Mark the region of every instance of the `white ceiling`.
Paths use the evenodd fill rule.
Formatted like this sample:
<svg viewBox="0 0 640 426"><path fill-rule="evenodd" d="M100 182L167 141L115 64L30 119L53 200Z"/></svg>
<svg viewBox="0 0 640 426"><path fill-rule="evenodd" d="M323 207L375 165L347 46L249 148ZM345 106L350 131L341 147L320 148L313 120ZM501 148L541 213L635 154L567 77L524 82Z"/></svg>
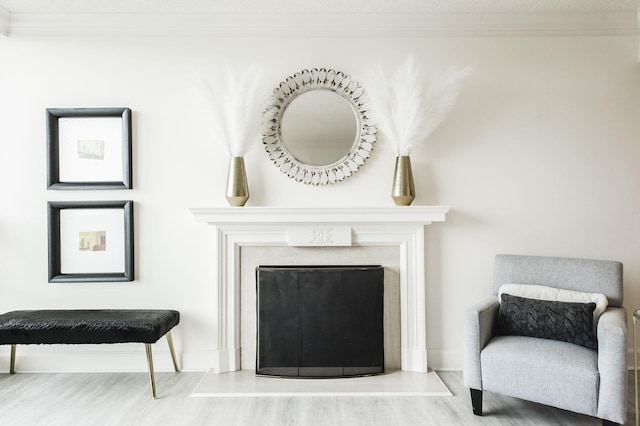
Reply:
<svg viewBox="0 0 640 426"><path fill-rule="evenodd" d="M240 36L321 36L325 37L350 36L507 35L583 35L638 34L638 14L640 0L0 0L0 35L10 36L31 35L49 36L54 35L80 36L89 34L104 35L183 35Z"/></svg>

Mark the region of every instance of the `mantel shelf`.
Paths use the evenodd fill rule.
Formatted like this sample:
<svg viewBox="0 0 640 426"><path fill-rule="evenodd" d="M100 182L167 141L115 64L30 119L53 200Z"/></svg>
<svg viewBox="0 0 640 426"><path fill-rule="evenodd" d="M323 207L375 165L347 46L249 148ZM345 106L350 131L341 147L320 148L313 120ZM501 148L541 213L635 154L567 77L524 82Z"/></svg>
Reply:
<svg viewBox="0 0 640 426"><path fill-rule="evenodd" d="M445 217L450 208L449 206L414 206L398 207L318 207L301 208L273 207L245 207L237 208L229 207L195 208L190 209L197 222L203 222L213 225L288 224L310 224L315 223L330 224L413 223L427 224L445 221Z"/></svg>

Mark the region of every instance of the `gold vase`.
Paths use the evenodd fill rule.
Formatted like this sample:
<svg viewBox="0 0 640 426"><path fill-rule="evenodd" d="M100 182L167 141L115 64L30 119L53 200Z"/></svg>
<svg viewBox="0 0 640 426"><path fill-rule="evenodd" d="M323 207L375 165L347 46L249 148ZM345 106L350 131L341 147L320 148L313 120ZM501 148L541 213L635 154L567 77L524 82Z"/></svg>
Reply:
<svg viewBox="0 0 640 426"><path fill-rule="evenodd" d="M411 204L415 197L415 190L411 167L410 156L398 156L396 159L391 196L397 206L407 206Z"/></svg>
<svg viewBox="0 0 640 426"><path fill-rule="evenodd" d="M226 199L231 206L244 206L249 197L248 185L244 161L243 157L231 157L229 165L226 193Z"/></svg>

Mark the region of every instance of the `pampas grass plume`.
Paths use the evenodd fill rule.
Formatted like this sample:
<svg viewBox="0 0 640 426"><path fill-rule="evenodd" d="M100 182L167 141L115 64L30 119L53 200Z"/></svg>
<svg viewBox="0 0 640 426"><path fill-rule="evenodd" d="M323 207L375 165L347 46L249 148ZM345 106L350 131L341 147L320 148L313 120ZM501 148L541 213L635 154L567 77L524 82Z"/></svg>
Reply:
<svg viewBox="0 0 640 426"><path fill-rule="evenodd" d="M433 83L425 94L425 86L420 67L415 64L413 59L410 55L396 70L390 77L386 76L380 67L374 70L367 79L368 83L367 91L375 112L375 116L380 132L393 145L396 155L403 156L410 155L414 148L425 141L445 118L455 105L462 84L475 70L471 67L452 67Z"/></svg>
<svg viewBox="0 0 640 426"><path fill-rule="evenodd" d="M262 113L270 93L265 84L264 74L250 67L241 72L233 71L230 67L226 67L221 77L210 79L203 79L207 101L208 111L214 139L221 143L233 157L242 157L252 148L251 144L260 140L261 122Z"/></svg>

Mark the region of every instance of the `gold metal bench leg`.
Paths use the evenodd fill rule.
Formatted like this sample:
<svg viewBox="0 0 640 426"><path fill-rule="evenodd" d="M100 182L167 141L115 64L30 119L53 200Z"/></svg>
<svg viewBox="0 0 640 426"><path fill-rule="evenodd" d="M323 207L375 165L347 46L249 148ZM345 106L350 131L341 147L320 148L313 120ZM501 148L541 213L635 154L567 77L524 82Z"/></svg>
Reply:
<svg viewBox="0 0 640 426"><path fill-rule="evenodd" d="M156 398L156 392L154 375L153 362L152 355L151 344L145 343L146 354L147 358L149 373L152 395L153 398Z"/></svg>
<svg viewBox="0 0 640 426"><path fill-rule="evenodd" d="M179 372L180 370L178 366L178 365L175 353L174 348L171 332L170 331L166 333L166 336L168 344L172 359L174 367L175 372Z"/></svg>
<svg viewBox="0 0 640 426"><path fill-rule="evenodd" d="M11 346L10 359L10 374L14 374L15 372L15 364L16 348L16 344L12 344Z"/></svg>
<svg viewBox="0 0 640 426"><path fill-rule="evenodd" d="M635 400L635 422L636 426L638 426L640 422L639 416L638 397L638 364L637 357L638 359L638 354L637 337L636 339L637 331L637 325L638 321L634 313L632 318L633 324L633 334L634 356L634 378Z"/></svg>

